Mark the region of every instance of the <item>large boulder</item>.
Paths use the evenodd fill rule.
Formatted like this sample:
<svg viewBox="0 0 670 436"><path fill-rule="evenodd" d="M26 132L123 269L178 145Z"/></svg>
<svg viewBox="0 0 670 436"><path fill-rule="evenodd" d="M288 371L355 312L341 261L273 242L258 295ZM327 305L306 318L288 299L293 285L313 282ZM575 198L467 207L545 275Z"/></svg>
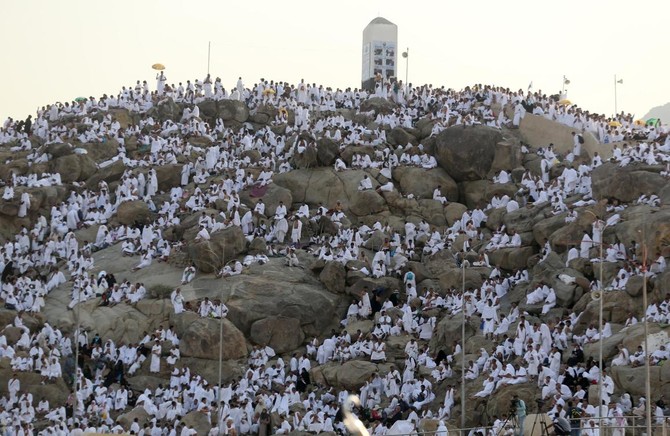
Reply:
<svg viewBox="0 0 670 436"><path fill-rule="evenodd" d="M146 113L148 116L152 116L155 120L156 119L162 123L168 120L172 120L176 122L180 120L182 116L182 109L173 99L168 97L160 101Z"/></svg>
<svg viewBox="0 0 670 436"><path fill-rule="evenodd" d="M437 135L435 155L439 164L452 178L458 182L480 180L485 179L491 170L496 153L497 144L504 138L499 130L483 126L468 127L456 126L444 130Z"/></svg>
<svg viewBox="0 0 670 436"><path fill-rule="evenodd" d="M187 428L195 430L197 435L203 435L208 434L212 427L208 414L199 411L193 410L184 416L181 421Z"/></svg>
<svg viewBox="0 0 670 436"><path fill-rule="evenodd" d="M170 301L165 299L157 300L146 299L139 301L136 305L120 304L112 306L101 306L98 298L79 303L72 311L61 307L55 307L55 301L47 300L47 304L51 303L53 307L45 312L51 325L56 325L66 331L73 331L76 325L76 316L79 316L82 329L99 333L101 337L112 340L116 343L136 343L143 338L146 332L153 331L161 325L167 325L169 311L171 307Z"/></svg>
<svg viewBox="0 0 670 436"><path fill-rule="evenodd" d="M377 365L369 361L353 360L355 361L348 361L342 364L327 364L319 368L327 384L339 389L354 390L358 390L369 380L372 375L378 371Z"/></svg>
<svg viewBox="0 0 670 436"><path fill-rule="evenodd" d="M156 171L156 176L158 183L158 187L159 191L169 192L172 187L180 186L181 182L181 175L182 165L173 164L171 165L166 165L158 166L154 167Z"/></svg>
<svg viewBox="0 0 670 436"><path fill-rule="evenodd" d="M340 175L349 179L354 179L358 176L357 172L349 171L346 173L337 173L331 168L323 168L306 169L302 169L274 175L273 178L274 183L289 190L291 193L293 201L297 203L307 203L311 206L316 206L321 203L328 208L333 207L336 201L342 200L346 203L345 187ZM363 173L361 170L361 178Z"/></svg>
<svg viewBox="0 0 670 436"><path fill-rule="evenodd" d="M229 309L228 318L245 334L250 334L252 326L256 321L272 317L292 318L299 320L300 328L306 337L319 336L324 333L330 333L330 329L337 327L346 307L340 309L342 297L328 291L308 270L286 267L281 259L271 259L269 263L262 266L252 266L250 273L225 278L227 285L225 303Z"/></svg>
<svg viewBox="0 0 670 436"><path fill-rule="evenodd" d="M441 192L450 202L454 202L458 201L458 187L456 183L443 168L435 168L427 170L420 168L404 166L393 169L393 177L395 181L399 182L401 192L405 195L413 194L418 199L432 199L434 189L441 185Z"/></svg>
<svg viewBox="0 0 670 436"><path fill-rule="evenodd" d="M330 166L334 164L336 160L339 155L339 146L335 142L328 138L324 137L317 140L317 160L320 166Z"/></svg>
<svg viewBox="0 0 670 436"><path fill-rule="evenodd" d="M554 143L554 150L563 155L566 155L572 152L574 142L572 134L575 129L569 126L547 119L543 116L539 116L528 114L520 121L519 132L522 140L526 143L534 147L547 147L550 143ZM592 156L595 151L599 152L603 159L608 159L611 155L611 148L604 144L600 144L598 140L589 132L581 132L584 138L585 142L582 146L583 156Z"/></svg>
<svg viewBox="0 0 670 436"><path fill-rule="evenodd" d="M289 209L294 201L290 190L283 187L275 183L270 183L262 197L253 197L254 190L245 190L240 195L241 202L247 205L251 208L255 207L260 198L265 205L265 215L269 217L274 215L277 208L281 202Z"/></svg>
<svg viewBox="0 0 670 436"><path fill-rule="evenodd" d="M319 279L329 291L336 293L342 293L345 291L346 269L342 263L337 261L331 261L326 263L319 276Z"/></svg>
<svg viewBox="0 0 670 436"><path fill-rule="evenodd" d="M373 190L366 190L364 191L354 191L351 195L349 209L352 213L358 216L364 216L378 213L384 210L386 204L384 198L380 194Z"/></svg>
<svg viewBox="0 0 670 436"><path fill-rule="evenodd" d="M70 155L74 153L72 146L68 143L59 142L61 143L53 143L46 146L46 153L51 155L52 159L56 159L65 156Z"/></svg>
<svg viewBox="0 0 670 436"><path fill-rule="evenodd" d="M477 180L475 181L467 181L459 184L460 193L459 198L460 202L464 204L471 209L478 207L484 208L496 194L500 196L507 195L513 199L518 189L515 184L497 184L487 180Z"/></svg>
<svg viewBox="0 0 670 436"><path fill-rule="evenodd" d="M183 356L215 360L219 359L221 337L220 333L221 325L223 326L223 359L226 360L243 358L247 356L246 342L243 334L227 319L203 318L192 312L185 312L171 317L176 332L180 339L180 349Z"/></svg>
<svg viewBox="0 0 670 436"><path fill-rule="evenodd" d="M125 164L120 160L119 160L103 168L97 170L94 174L90 176L86 182L87 186L93 187L97 187L99 182L104 180L109 184L116 181L120 180L126 168Z"/></svg>
<svg viewBox="0 0 670 436"><path fill-rule="evenodd" d="M630 241L636 241L642 246L646 245L647 251L651 262L656 260L658 256L657 253L662 253L665 257L670 256L670 208L666 207L656 210L647 206L630 206L626 211L621 213L622 217L622 221L615 226L614 230L617 238L626 244Z"/></svg>
<svg viewBox="0 0 670 436"><path fill-rule="evenodd" d="M146 411L144 407L138 406L126 413L122 414L117 417L116 422L125 428L129 428L136 419L141 428L150 421L150 415Z"/></svg>
<svg viewBox="0 0 670 436"><path fill-rule="evenodd" d="M395 146L399 145L404 147L410 144L417 145L417 138L405 129L400 127L396 127L387 132L387 142L391 145Z"/></svg>
<svg viewBox="0 0 670 436"><path fill-rule="evenodd" d="M509 172L514 169L522 166L523 162L523 155L521 151L521 147L519 143L510 139L506 139L498 143L495 149L494 161L493 162L490 173L496 173L502 170Z"/></svg>
<svg viewBox="0 0 670 436"><path fill-rule="evenodd" d="M649 196L652 194L658 195L667 184L667 179L662 176L658 173L637 169L637 165L631 165L624 167L619 167L617 164L608 162L596 168L592 174L592 185L594 198L599 199L616 199L622 202L631 202L637 199L643 194Z"/></svg>
<svg viewBox="0 0 670 436"><path fill-rule="evenodd" d="M73 154L68 154L52 160L51 171L61 174L61 179L63 183L69 183L89 179L96 171L96 166L94 161L87 155Z"/></svg>
<svg viewBox="0 0 670 436"><path fill-rule="evenodd" d="M270 346L278 353L285 353L295 350L301 346L305 338L304 333L301 328L301 323L299 319L288 317L274 316L255 321L251 326L250 333L250 337L253 342L262 346Z"/></svg>
<svg viewBox="0 0 670 436"><path fill-rule="evenodd" d="M530 246L511 248L502 248L489 253L489 259L490 263L508 271L513 271L519 269L525 269L528 264L528 260L535 254L536 250Z"/></svg>
<svg viewBox="0 0 670 436"><path fill-rule="evenodd" d="M117 155L118 151L119 144L116 139L105 139L101 142L81 144L83 148L87 151L87 155L94 161L98 162L107 160Z"/></svg>
<svg viewBox="0 0 670 436"><path fill-rule="evenodd" d="M237 258L246 248L246 240L240 227L233 226L213 233L209 241L202 240L188 245L188 251L191 259L199 271L206 273L211 273L216 271L228 262Z"/></svg>
<svg viewBox="0 0 670 436"><path fill-rule="evenodd" d="M360 108L360 112L368 112L373 111L376 115L380 113L387 114L391 113L398 107L395 103L389 100L377 97L371 97L361 102Z"/></svg>
<svg viewBox="0 0 670 436"><path fill-rule="evenodd" d="M117 219L119 223L126 225L133 225L137 223L142 224L150 224L153 220L153 214L150 210L146 202L142 200L138 200L134 201L127 201L120 204L117 210Z"/></svg>
<svg viewBox="0 0 670 436"><path fill-rule="evenodd" d="M218 115L224 122L233 120L238 122L243 123L247 121L249 117L249 110L245 103L240 101L230 100L222 100L218 102Z"/></svg>

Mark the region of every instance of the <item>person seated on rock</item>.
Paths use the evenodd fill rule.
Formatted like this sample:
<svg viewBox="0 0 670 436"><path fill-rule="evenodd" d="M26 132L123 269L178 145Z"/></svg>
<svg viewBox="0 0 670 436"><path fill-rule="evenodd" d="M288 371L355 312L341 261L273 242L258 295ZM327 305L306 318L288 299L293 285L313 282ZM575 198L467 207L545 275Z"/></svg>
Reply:
<svg viewBox="0 0 670 436"><path fill-rule="evenodd" d="M638 346L637 351L633 354L629 356L629 361L632 367L637 367L645 364L646 354L642 347L643 346Z"/></svg>
<svg viewBox="0 0 670 436"><path fill-rule="evenodd" d="M135 272L139 270L140 269L145 268L151 265L152 261L152 250L148 248L141 256L140 263L134 267L131 271Z"/></svg>
<svg viewBox="0 0 670 436"><path fill-rule="evenodd" d="M287 252L286 255L286 266L293 267L299 267L300 263L298 258L293 247L289 247Z"/></svg>
<svg viewBox="0 0 670 436"><path fill-rule="evenodd" d="M666 267L666 261L664 256L662 255L660 251L657 251L656 255L658 256L656 260L652 263L650 268L650 272L656 274L661 274L665 271Z"/></svg>
<svg viewBox="0 0 670 436"><path fill-rule="evenodd" d="M655 365L661 365L666 359L667 361L670 356L670 352L666 349L666 345L661 345L659 349L653 352L650 357L650 364Z"/></svg>
<svg viewBox="0 0 670 436"><path fill-rule="evenodd" d="M196 273L196 269L194 264L191 265L186 267L183 272L181 280L181 284L183 285L191 282L194 278Z"/></svg>
<svg viewBox="0 0 670 436"><path fill-rule="evenodd" d="M363 179L359 182L358 189L359 191L370 190L373 188L372 182L368 175L366 174Z"/></svg>
<svg viewBox="0 0 670 436"><path fill-rule="evenodd" d="M546 284L540 283L533 291L527 294L527 299L526 304L531 305L537 304L545 300L549 293L549 288Z"/></svg>
<svg viewBox="0 0 670 436"><path fill-rule="evenodd" d="M378 193L387 192L391 192L394 190L394 186L392 181L388 181L386 184L380 185L380 186L376 188L376 190Z"/></svg>
<svg viewBox="0 0 670 436"><path fill-rule="evenodd" d="M514 230L514 233L509 241L506 246L509 247L520 247L522 243L521 237L518 231Z"/></svg>
<svg viewBox="0 0 670 436"><path fill-rule="evenodd" d="M236 260L231 268L230 264L225 266L217 273L217 277L227 277L241 274L243 270L243 266L242 263L237 260Z"/></svg>
<svg viewBox="0 0 670 436"><path fill-rule="evenodd" d="M493 177L493 183L502 184L506 184L510 182L510 177L508 172L504 170L500 170L497 175Z"/></svg>
<svg viewBox="0 0 670 436"><path fill-rule="evenodd" d="M569 267L571 261L580 257L580 253L576 246L573 245L569 250L567 256L566 263L566 267Z"/></svg>
<svg viewBox="0 0 670 436"><path fill-rule="evenodd" d="M132 256L136 254L136 248L135 241L130 239L126 239L122 244L122 255L125 256Z"/></svg>
<svg viewBox="0 0 670 436"><path fill-rule="evenodd" d="M198 312L200 316L204 318L209 317L211 316L213 309L213 304L209 299L208 297L205 297L205 299L201 301L201 302L198 308Z"/></svg>
<svg viewBox="0 0 670 436"><path fill-rule="evenodd" d="M196 241L208 241L212 238L211 237L207 229L204 225L201 225L199 230L195 238Z"/></svg>
<svg viewBox="0 0 670 436"><path fill-rule="evenodd" d="M433 200L439 201L442 205L446 205L448 202L447 197L442 194L441 191L442 187L443 186L439 185L434 189L433 194Z"/></svg>

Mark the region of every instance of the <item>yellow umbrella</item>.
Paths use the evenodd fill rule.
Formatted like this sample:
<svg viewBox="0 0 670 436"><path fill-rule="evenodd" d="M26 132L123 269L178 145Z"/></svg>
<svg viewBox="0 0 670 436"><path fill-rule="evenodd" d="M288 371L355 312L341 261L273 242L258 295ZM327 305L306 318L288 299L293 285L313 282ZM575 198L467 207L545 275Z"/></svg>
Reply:
<svg viewBox="0 0 670 436"><path fill-rule="evenodd" d="M646 124L645 120L643 120L639 119L641 120L636 120L635 123L636 125L643 126Z"/></svg>
<svg viewBox="0 0 670 436"><path fill-rule="evenodd" d="M572 105L571 101L567 99L563 99L558 102L559 105Z"/></svg>
<svg viewBox="0 0 670 436"><path fill-rule="evenodd" d="M274 94L277 92L272 88L268 88L263 91L263 95Z"/></svg>
<svg viewBox="0 0 670 436"><path fill-rule="evenodd" d="M610 121L608 124L609 126L614 127L621 127L621 123L617 121Z"/></svg>
<svg viewBox="0 0 670 436"><path fill-rule="evenodd" d="M152 65L152 69L161 71L165 69L165 67L164 65L160 63L157 63Z"/></svg>

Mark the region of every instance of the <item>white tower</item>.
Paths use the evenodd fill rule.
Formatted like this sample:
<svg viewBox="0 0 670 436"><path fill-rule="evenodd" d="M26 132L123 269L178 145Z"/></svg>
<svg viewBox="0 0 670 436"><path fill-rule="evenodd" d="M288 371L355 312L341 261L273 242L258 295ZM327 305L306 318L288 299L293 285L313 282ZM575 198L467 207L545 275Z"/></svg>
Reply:
<svg viewBox="0 0 670 436"><path fill-rule="evenodd" d="M373 87L374 77L378 74L387 79L397 76L397 41L398 29L396 25L382 17L377 17L370 22L363 31L362 62L362 86L365 88Z"/></svg>

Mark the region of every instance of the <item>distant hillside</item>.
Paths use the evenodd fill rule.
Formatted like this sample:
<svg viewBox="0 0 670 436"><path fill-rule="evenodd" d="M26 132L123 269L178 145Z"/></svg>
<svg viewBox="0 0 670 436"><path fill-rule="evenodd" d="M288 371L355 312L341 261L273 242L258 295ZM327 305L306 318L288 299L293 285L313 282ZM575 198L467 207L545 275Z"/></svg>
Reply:
<svg viewBox="0 0 670 436"><path fill-rule="evenodd" d="M650 118L660 118L663 124L667 124L670 120L670 102L664 105L655 107L650 110L650 111L642 118L646 120Z"/></svg>

